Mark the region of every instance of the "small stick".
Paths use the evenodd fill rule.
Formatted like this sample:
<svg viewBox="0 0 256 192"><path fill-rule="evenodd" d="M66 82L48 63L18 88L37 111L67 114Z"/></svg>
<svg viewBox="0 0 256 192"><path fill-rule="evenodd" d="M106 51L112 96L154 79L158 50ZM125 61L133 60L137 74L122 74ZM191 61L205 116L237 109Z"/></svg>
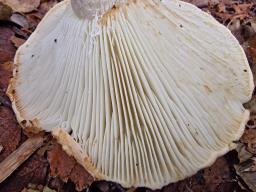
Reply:
<svg viewBox="0 0 256 192"><path fill-rule="evenodd" d="M12 174L21 164L25 161L39 148L43 145L45 139L43 136L39 135L38 135L36 136L35 136L26 140L20 147L7 157L4 161L0 163L0 183L2 182Z"/></svg>
<svg viewBox="0 0 256 192"><path fill-rule="evenodd" d="M2 152L3 148L2 144L1 146L0 144L0 154Z"/></svg>

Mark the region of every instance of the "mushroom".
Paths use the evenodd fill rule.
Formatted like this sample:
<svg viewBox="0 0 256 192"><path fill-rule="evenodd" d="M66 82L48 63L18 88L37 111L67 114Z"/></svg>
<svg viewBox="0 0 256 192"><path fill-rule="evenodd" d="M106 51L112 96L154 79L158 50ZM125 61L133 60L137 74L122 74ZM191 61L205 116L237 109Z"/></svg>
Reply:
<svg viewBox="0 0 256 192"><path fill-rule="evenodd" d="M52 133L68 154L73 156L96 179L116 182L125 187L145 187L156 189L191 176L201 169L211 165L218 157L233 149L243 132L250 113L243 106L251 97L254 86L252 74L244 52L238 42L228 29L217 22L214 18L190 4L177 0L160 2L159 0L132 0L114 1L64 0L50 10L24 45L18 49L15 60L14 76L9 86L8 93L18 120L25 130L37 132L41 130Z"/></svg>

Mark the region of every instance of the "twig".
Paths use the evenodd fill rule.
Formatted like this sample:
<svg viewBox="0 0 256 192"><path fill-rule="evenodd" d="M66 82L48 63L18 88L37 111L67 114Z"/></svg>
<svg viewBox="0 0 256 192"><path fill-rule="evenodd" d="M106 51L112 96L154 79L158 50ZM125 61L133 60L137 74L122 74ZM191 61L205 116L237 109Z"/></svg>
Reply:
<svg viewBox="0 0 256 192"><path fill-rule="evenodd" d="M2 162L0 164L0 183L2 182L8 177L25 161L39 148L43 145L45 138L42 136L35 136L33 137L28 139L15 151L10 155Z"/></svg>

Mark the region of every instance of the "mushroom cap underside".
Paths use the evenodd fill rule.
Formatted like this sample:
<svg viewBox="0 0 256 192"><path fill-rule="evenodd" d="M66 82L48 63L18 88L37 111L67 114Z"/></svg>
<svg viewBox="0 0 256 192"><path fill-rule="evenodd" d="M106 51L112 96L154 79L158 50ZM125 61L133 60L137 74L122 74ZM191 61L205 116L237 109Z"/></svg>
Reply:
<svg viewBox="0 0 256 192"><path fill-rule="evenodd" d="M217 158L235 147L234 142L242 135L249 113L242 105L251 98L254 85L251 71L245 55L238 42L229 31L210 16L192 5L179 1L168 1L162 2L150 0L131 1L108 12L100 18L89 20L79 18L73 11L70 0L65 0L51 9L25 44L20 47L15 57L14 77L11 82L8 91L18 120L25 129L40 130L52 132L68 153L76 158L95 178L117 182L126 187L147 187L155 189L195 174L199 170L212 164Z"/></svg>

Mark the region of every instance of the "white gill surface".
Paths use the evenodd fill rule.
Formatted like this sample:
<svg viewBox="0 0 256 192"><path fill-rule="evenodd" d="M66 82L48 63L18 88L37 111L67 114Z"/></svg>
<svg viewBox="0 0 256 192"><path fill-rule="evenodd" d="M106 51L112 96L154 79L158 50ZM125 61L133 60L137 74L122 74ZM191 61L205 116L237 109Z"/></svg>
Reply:
<svg viewBox="0 0 256 192"><path fill-rule="evenodd" d="M244 123L248 117L248 112L241 105L250 99L253 85L251 72L244 53L236 40L227 29L219 24L210 16L191 5L178 1L168 1L164 4L142 0L135 4L131 4L108 16L106 24L97 24L96 19L90 21L78 18L72 10L70 0L65 0L50 11L26 43L18 50L19 63L16 86L17 102L23 118L28 120L39 119L42 130L51 131L56 127L61 127L70 132L79 145L92 160L94 166L109 180L120 183L124 186L144 186L152 188L159 188L169 183L182 179L195 173L200 169L211 164L216 158L229 150L233 141L237 140L243 132Z"/></svg>

